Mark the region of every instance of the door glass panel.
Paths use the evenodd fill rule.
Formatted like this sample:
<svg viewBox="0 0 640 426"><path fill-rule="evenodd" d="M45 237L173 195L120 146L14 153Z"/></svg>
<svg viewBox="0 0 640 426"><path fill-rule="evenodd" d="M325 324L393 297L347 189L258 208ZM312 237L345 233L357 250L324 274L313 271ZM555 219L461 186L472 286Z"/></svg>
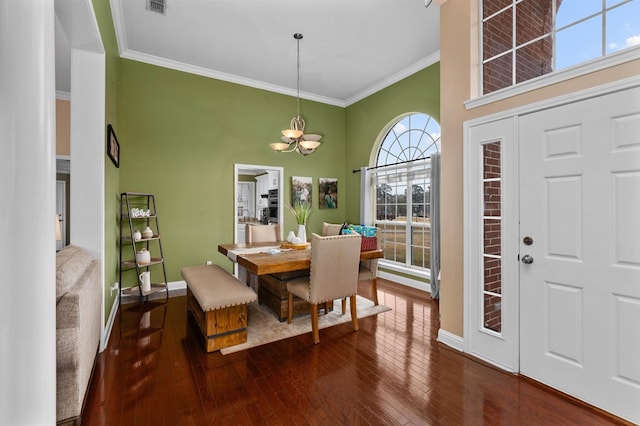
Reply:
<svg viewBox="0 0 640 426"><path fill-rule="evenodd" d="M483 145L483 155L482 182L483 186L484 216L482 225L483 277L482 289L483 295L483 327L494 332L500 333L502 329L501 315L502 273L501 264L502 230L501 189L502 188L501 173L502 162L500 141Z"/></svg>
<svg viewBox="0 0 640 426"><path fill-rule="evenodd" d="M501 331L501 296L485 293L484 300L484 328L500 333Z"/></svg>

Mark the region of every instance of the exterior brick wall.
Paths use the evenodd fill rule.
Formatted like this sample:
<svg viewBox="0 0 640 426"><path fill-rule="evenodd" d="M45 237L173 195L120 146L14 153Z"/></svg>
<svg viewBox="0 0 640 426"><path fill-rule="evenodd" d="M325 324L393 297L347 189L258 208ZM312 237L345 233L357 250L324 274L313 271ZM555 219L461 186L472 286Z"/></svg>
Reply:
<svg viewBox="0 0 640 426"><path fill-rule="evenodd" d="M515 82L520 83L548 73L553 70L553 43L551 35L521 48L517 47L551 32L553 23L552 9L552 2L556 1L556 11L560 6L563 0L525 0L512 7L508 8L487 20L483 24L483 60L489 59L512 48L514 40L516 45L515 60ZM514 82L513 69L514 53L510 52L483 64L483 93L487 94L505 87L511 86ZM511 4L512 0L483 0L483 19L488 17ZM513 29L512 21L515 12L516 34L512 35Z"/></svg>

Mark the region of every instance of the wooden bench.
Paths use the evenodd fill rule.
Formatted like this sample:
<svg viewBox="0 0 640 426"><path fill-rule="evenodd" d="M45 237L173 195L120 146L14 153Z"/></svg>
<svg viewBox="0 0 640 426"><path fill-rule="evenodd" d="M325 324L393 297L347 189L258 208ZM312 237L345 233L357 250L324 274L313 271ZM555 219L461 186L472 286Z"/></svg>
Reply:
<svg viewBox="0 0 640 426"><path fill-rule="evenodd" d="M198 265L181 268L181 274L187 284L187 309L193 316L204 337L205 349L210 352L241 343L247 342L247 304L253 302L257 299L257 295L247 286L221 267L217 265Z"/></svg>

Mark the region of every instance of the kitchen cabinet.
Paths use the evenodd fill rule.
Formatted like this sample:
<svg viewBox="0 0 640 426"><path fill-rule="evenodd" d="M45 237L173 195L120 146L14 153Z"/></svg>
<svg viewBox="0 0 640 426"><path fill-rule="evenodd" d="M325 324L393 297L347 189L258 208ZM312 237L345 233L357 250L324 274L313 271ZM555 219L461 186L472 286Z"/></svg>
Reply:
<svg viewBox="0 0 640 426"><path fill-rule="evenodd" d="M269 186L270 179L269 174L264 174L255 177L256 181L256 192L257 196L263 195L267 195L268 194Z"/></svg>
<svg viewBox="0 0 640 426"><path fill-rule="evenodd" d="M237 225L237 243L245 243L246 238L245 237L245 223L242 223Z"/></svg>
<svg viewBox="0 0 640 426"><path fill-rule="evenodd" d="M279 173L270 171L267 173L268 179L268 190L277 189L279 188Z"/></svg>

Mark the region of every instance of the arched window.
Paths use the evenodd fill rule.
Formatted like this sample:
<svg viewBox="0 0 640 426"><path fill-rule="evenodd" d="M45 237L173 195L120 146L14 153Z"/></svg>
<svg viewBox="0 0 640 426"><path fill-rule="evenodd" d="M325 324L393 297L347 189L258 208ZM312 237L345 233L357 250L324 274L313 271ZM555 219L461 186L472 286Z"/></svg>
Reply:
<svg viewBox="0 0 640 426"><path fill-rule="evenodd" d="M379 239L384 252L385 264L399 267L426 271L430 268L431 246L430 240L431 232L431 156L440 152L440 125L429 115L421 113L413 113L403 117L393 124L382 140L377 153L375 166L367 171L372 186L373 210L373 221L379 230Z"/></svg>
<svg viewBox="0 0 640 426"><path fill-rule="evenodd" d="M432 152L440 152L440 126L433 118L425 114L417 113L406 116L395 123L387 133L382 142L377 154L376 166L380 166L394 164L408 161L428 158Z"/></svg>

